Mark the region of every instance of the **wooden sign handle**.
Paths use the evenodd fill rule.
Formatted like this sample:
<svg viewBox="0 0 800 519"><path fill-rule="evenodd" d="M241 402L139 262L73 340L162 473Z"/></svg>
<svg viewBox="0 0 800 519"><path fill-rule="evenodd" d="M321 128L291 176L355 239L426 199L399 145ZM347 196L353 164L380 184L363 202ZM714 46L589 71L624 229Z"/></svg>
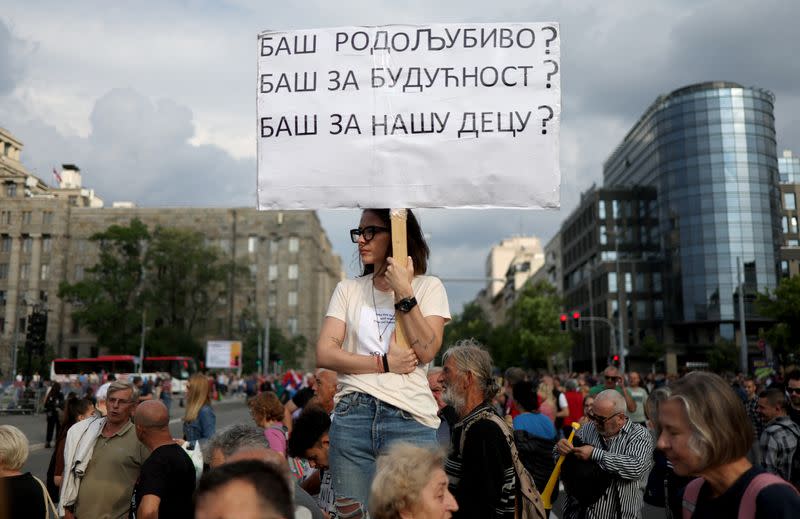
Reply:
<svg viewBox="0 0 800 519"><path fill-rule="evenodd" d="M390 213L393 259L400 265L406 265L408 255L407 244L407 209L391 209ZM408 343L403 330L398 321L396 321L395 329L396 337L396 343L402 347L409 347Z"/></svg>

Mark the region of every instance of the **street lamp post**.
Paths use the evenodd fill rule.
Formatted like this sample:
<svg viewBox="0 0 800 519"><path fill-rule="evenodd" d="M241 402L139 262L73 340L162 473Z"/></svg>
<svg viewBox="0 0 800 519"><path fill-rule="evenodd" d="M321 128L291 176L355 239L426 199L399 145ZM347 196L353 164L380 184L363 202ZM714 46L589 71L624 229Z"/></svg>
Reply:
<svg viewBox="0 0 800 519"><path fill-rule="evenodd" d="M139 366L139 374L143 374L143 366L145 351L146 318L146 308L143 296L146 271L144 259L146 254L147 247L147 243L144 239L140 241L141 257L141 265L140 296L142 300L141 332L140 339Z"/></svg>

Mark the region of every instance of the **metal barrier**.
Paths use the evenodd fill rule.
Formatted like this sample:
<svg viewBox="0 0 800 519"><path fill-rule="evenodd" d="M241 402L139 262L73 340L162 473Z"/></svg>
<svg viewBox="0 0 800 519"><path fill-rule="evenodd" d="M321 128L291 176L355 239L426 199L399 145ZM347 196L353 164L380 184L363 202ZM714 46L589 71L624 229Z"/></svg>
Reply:
<svg viewBox="0 0 800 519"><path fill-rule="evenodd" d="M43 408L43 402L46 388L36 389L13 387L15 386L11 385L3 389L0 395L0 414L38 414L42 412Z"/></svg>

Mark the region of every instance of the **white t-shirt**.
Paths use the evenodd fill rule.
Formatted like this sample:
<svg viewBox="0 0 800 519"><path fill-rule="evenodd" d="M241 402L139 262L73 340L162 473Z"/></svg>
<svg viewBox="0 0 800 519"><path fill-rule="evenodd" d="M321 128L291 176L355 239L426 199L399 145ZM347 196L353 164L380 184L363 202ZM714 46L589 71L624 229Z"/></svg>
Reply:
<svg viewBox="0 0 800 519"><path fill-rule="evenodd" d="M366 355L381 355L387 353L395 323L394 297L391 291L385 292L375 289L373 302L372 274L354 279L343 280L336 287L326 315L346 322L346 331L342 348L348 352ZM426 374L428 366L418 366L415 371L406 375L391 373L349 374L339 374L338 383L340 388L334 399L337 403L342 396L354 392L365 393L409 413L421 424L437 429L440 421L437 415L437 406L429 387ZM449 306L444 286L438 278L430 276L416 276L412 281L412 289L423 316L437 315L444 318L446 322L450 320Z"/></svg>

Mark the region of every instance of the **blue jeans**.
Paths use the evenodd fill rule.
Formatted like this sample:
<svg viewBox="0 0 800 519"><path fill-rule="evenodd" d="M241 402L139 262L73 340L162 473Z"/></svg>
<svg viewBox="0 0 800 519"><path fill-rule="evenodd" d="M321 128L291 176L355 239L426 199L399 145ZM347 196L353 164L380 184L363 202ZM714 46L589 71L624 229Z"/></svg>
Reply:
<svg viewBox="0 0 800 519"><path fill-rule="evenodd" d="M437 430L421 424L406 412L364 393L351 393L342 397L335 407L335 412L329 435L330 440L329 461L333 482L333 490L337 499L337 508L341 498L358 501L366 507L368 501L371 483L375 473L376 458L386 450L394 442L403 441L418 445L435 447L437 443Z"/></svg>

